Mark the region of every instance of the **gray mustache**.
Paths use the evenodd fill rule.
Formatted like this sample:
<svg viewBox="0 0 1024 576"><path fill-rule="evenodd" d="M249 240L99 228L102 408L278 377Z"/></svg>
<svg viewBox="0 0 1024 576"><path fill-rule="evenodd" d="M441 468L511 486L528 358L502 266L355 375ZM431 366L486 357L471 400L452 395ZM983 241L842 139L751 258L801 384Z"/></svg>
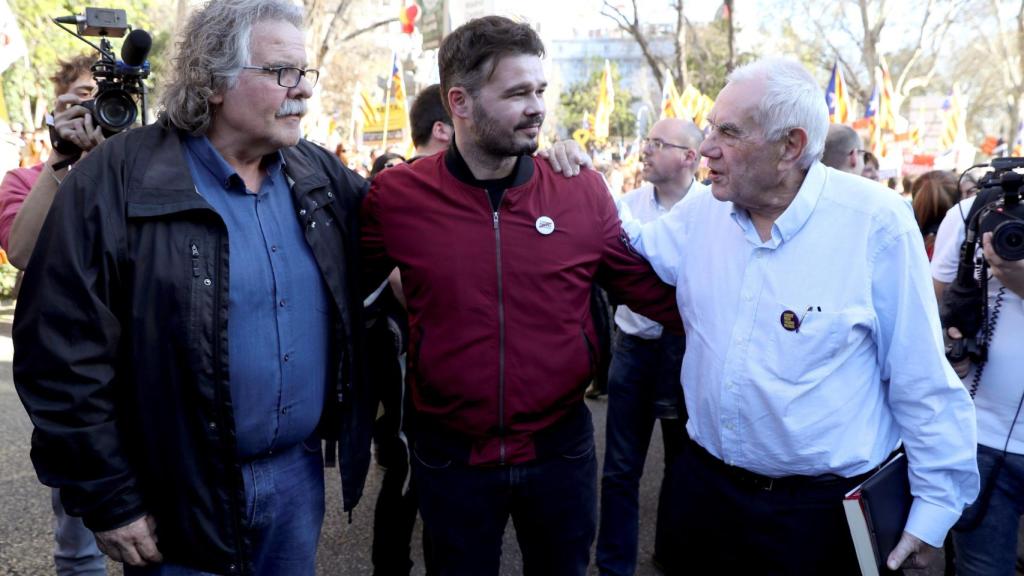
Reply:
<svg viewBox="0 0 1024 576"><path fill-rule="evenodd" d="M275 115L277 117L282 117L295 115L304 116L307 112L307 108L305 100L299 99L287 99L282 105Z"/></svg>

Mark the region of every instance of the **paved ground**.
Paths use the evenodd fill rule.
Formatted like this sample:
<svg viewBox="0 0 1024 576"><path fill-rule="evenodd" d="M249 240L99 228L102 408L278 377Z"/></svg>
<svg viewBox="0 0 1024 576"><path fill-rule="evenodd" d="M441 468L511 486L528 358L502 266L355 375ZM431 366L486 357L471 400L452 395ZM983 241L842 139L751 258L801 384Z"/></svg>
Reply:
<svg viewBox="0 0 1024 576"><path fill-rule="evenodd" d="M11 372L12 347L10 337L11 308L0 305L0 576L29 576L53 574L51 559L52 531L50 524L49 491L37 481L29 459L29 442L31 427L13 387ZM354 512L351 525L341 511L340 484L336 469L329 470L327 476L328 509L318 559L318 575L359 576L371 574L370 551L373 505L381 477L379 469L371 466L364 499ZM649 576L659 574L650 561L653 548L653 519L655 515L657 489L660 484L662 449L660 433L656 432L641 488L640 564L636 575ZM511 524L506 535L501 575L506 576L522 574L521 561ZM594 415L599 454L603 454L603 441L606 402L602 400L587 401ZM417 549L415 575L423 575L421 557ZM121 574L119 567L110 563L110 575ZM420 542L419 526L413 542ZM1024 551L1024 530L1021 536Z"/></svg>

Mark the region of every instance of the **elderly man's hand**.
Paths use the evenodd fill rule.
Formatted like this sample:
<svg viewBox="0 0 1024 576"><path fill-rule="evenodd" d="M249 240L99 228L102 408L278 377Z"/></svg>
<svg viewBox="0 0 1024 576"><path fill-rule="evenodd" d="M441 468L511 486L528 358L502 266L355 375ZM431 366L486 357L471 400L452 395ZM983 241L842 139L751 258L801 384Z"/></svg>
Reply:
<svg viewBox="0 0 1024 576"><path fill-rule="evenodd" d="M922 569L934 565L941 560L941 549L931 546L909 533L904 531L900 540L889 556L886 563L889 570L906 569Z"/></svg>
<svg viewBox="0 0 1024 576"><path fill-rule="evenodd" d="M548 160L554 171L570 177L579 174L581 167L592 167L592 160L579 146L575 141L570 139L557 142L549 149L539 150L538 155Z"/></svg>
<svg viewBox="0 0 1024 576"><path fill-rule="evenodd" d="M151 563L160 563L163 559L157 547L156 523L152 516L148 514L122 527L107 531L96 532L95 536L97 544L100 550L114 560L133 566L144 566Z"/></svg>
<svg viewBox="0 0 1024 576"><path fill-rule="evenodd" d="M79 105L81 100L73 94L63 94L57 98L56 109L54 115L54 127L61 139L71 143L80 148L83 152L87 152L102 143L105 139L100 126L94 126L92 115L88 109Z"/></svg>
<svg viewBox="0 0 1024 576"><path fill-rule="evenodd" d="M1000 282L1010 290L1019 296L1024 297L1024 260L1010 261L1004 260L996 254L992 246L992 233L988 232L983 235L983 249L985 258L988 263L993 274Z"/></svg>

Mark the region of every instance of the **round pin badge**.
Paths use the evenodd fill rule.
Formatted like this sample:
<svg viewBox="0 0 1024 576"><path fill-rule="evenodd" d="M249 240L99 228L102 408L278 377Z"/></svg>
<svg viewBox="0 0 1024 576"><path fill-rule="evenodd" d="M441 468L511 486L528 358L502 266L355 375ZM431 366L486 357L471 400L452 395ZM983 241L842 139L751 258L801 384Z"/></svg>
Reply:
<svg viewBox="0 0 1024 576"><path fill-rule="evenodd" d="M550 217L544 216L540 216L536 221L535 225L536 229L540 234L545 235L550 235L555 229L555 225L553 221Z"/></svg>
<svg viewBox="0 0 1024 576"><path fill-rule="evenodd" d="M780 315L780 321L783 328L788 331L794 331L798 330L800 323L800 319L794 311L786 310Z"/></svg>

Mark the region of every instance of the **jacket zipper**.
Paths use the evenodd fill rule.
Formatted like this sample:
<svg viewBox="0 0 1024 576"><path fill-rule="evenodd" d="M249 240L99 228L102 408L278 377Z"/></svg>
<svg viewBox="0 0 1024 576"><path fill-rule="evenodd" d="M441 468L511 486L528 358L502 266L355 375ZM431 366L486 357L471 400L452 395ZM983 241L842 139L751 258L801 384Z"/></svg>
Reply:
<svg viewBox="0 0 1024 576"><path fill-rule="evenodd" d="M498 303L499 337L499 393L498 402L499 430L499 465L504 465L506 456L504 420L505 356L505 324L503 298L503 286L501 256L501 239L499 223L499 213L496 208L493 213L493 227L495 232L496 248Z"/></svg>

